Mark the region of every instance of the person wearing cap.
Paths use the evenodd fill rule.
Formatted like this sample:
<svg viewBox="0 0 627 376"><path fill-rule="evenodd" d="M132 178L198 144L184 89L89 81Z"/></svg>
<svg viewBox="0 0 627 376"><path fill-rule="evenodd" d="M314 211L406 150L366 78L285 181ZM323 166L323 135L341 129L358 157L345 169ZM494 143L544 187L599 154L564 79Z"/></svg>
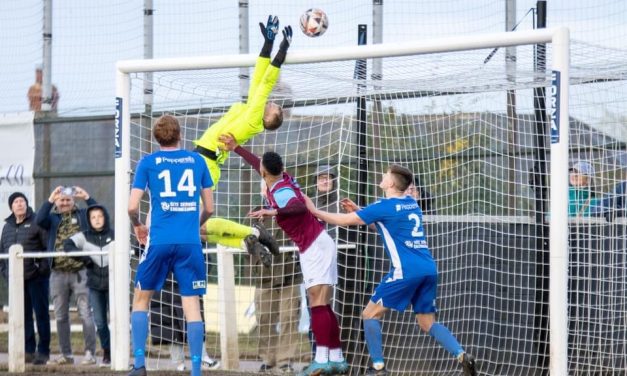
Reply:
<svg viewBox="0 0 627 376"><path fill-rule="evenodd" d="M314 203L322 210L333 212L338 212L337 204L338 200L336 185L337 169L329 165L320 165L316 170L316 190L313 196ZM327 224L325 224L327 231L331 237L335 239L337 237L336 230L336 226Z"/></svg>
<svg viewBox="0 0 627 376"><path fill-rule="evenodd" d="M590 216L590 208L597 205L596 203L592 189L592 184L595 172L593 167L588 161L576 161L569 170L569 217L583 217Z"/></svg>
<svg viewBox="0 0 627 376"><path fill-rule="evenodd" d="M337 202L337 193L335 181L337 177L337 173L335 168L329 165L320 165L316 171L316 189L315 202L318 207L324 207L326 211L335 209Z"/></svg>
<svg viewBox="0 0 627 376"><path fill-rule="evenodd" d="M265 265L261 256L265 250L259 243L260 251L250 254L249 261L249 267L246 271L255 282L255 292L254 296L255 314L257 322L256 333L258 337L258 354L262 361L259 373L273 373L288 374L294 372L293 363L298 357L296 344L300 343L300 337L298 331L301 301L300 286L303 280L299 262L298 252L282 252L272 257L269 265ZM288 246L292 244L283 231L274 224L272 218L258 219L272 234L282 246ZM260 189L262 205L253 209L252 212L271 207L267 197L267 190L266 183L262 179ZM271 255L266 250L266 255Z"/></svg>
<svg viewBox="0 0 627 376"><path fill-rule="evenodd" d="M28 92L27 96L29 101L29 110L38 112L42 110L43 96L43 65L36 65L36 79L35 83L30 86ZM51 104L50 111L56 113L59 99L60 96L56 86L52 85L52 89L51 93L50 104Z"/></svg>
<svg viewBox="0 0 627 376"><path fill-rule="evenodd" d="M594 216L603 216L609 221L611 221L618 217L627 217L627 180L622 180L615 185L613 191L605 194L602 197L591 204L590 214Z"/></svg>
<svg viewBox="0 0 627 376"><path fill-rule="evenodd" d="M50 353L49 285L50 267L49 258L26 258L23 260L24 266L24 321L26 362L39 365L46 364ZM35 214L29 205L27 197L22 192L14 192L9 197L8 203L12 214L6 218L0 241L0 251L6 254L14 243L22 245L24 252L42 252L46 250L47 238L47 232L35 223ZM8 281L8 266L6 260L1 260L0 265L0 272ZM35 334L33 316L33 311L36 318L38 341Z"/></svg>

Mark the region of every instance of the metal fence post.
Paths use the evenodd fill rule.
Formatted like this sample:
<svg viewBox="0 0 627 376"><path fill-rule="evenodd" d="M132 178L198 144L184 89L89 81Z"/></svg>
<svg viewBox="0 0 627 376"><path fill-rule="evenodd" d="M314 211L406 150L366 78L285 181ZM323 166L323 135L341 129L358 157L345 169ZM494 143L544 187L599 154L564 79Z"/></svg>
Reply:
<svg viewBox="0 0 627 376"><path fill-rule="evenodd" d="M9 247L9 283L11 287L9 289L9 310L8 357L8 372L25 372L25 353L24 320L24 287L23 260L21 256L23 252L23 246L16 244Z"/></svg>

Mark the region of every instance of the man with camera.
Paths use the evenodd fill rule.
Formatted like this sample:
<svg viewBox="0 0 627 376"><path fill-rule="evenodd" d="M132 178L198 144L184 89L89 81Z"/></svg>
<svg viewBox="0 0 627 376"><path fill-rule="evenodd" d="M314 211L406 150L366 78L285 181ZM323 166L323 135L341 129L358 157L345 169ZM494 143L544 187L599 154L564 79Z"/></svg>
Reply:
<svg viewBox="0 0 627 376"><path fill-rule="evenodd" d="M78 311L82 321L85 346L85 356L81 364L87 365L95 364L96 335L95 326L88 299L86 268L81 258L62 256L53 259L50 287L55 313L60 349L62 353L58 358L50 360L49 364L59 365L74 364L74 359L72 353L70 331L69 306L71 294L75 295ZM78 232L86 231L90 228L85 208L78 208L74 199L83 199L89 207L97 203L83 188L58 186L51 193L48 200L44 202L37 214L36 221L39 226L47 230L49 234L47 248L49 252L63 251L63 242Z"/></svg>

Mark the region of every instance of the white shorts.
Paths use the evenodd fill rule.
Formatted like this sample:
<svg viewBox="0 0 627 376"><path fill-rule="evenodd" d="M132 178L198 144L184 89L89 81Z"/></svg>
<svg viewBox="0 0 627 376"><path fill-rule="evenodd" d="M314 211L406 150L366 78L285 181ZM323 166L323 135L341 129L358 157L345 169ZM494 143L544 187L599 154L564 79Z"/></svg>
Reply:
<svg viewBox="0 0 627 376"><path fill-rule="evenodd" d="M300 263L306 289L318 285L333 285L337 284L338 277L337 268L337 251L335 241L330 237L326 231L323 231L310 246L306 251L300 254Z"/></svg>

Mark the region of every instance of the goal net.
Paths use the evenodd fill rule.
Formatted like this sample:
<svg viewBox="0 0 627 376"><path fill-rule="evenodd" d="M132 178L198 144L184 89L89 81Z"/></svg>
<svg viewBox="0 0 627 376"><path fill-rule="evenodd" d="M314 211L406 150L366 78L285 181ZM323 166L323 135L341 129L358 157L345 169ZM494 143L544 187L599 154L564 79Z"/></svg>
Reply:
<svg viewBox="0 0 627 376"><path fill-rule="evenodd" d="M389 56L374 49L347 49L341 58L336 50L291 52L271 99L285 107L284 125L276 131L261 133L244 145L258 155L273 149L283 157L286 169L309 196L330 211L339 211L338 199L347 197L364 206L383 194L378 187L382 172L393 162L413 169L423 205L426 236L439 269L437 319L454 333L465 349L479 359L481 375L545 374L550 365L585 374L595 367L626 367L623 361L625 296L596 297L592 287L614 295L623 279L617 251L603 260L610 263L611 283L602 272L591 277L591 266L580 259L571 262L571 284L567 282L568 255L567 240L555 234L568 234L566 209L568 157L566 123L561 121L562 133L551 133L551 121L568 116L550 93L561 88L551 68L568 80L568 59L549 43L540 52L546 59L546 69L533 42L551 42L550 32L541 35L533 32L513 43L509 38L520 33L486 39L474 48L452 43L449 48L430 43L414 49L382 45L380 51L390 50ZM233 247L216 251L215 245L207 244L208 291L204 303L207 354L215 358L225 358L225 320L235 324L238 359L278 366L290 362L295 369L311 361L308 320L295 248L271 222L268 226L284 246L270 269L260 266L255 258ZM165 112L177 116L183 128L183 148L193 149L192 143L235 102L245 100L248 77L255 57L246 55L235 63L227 56L222 67L216 60L199 61L199 69L179 70L158 66L158 62L132 62L127 89L124 80L119 88L130 124L122 124L122 134L128 137L128 167L132 171L139 158L158 149L150 133L153 121ZM339 283L335 289L334 304L342 329L343 348L352 367L351 374L362 374L369 361L362 332L361 311L390 264L376 234L361 227L328 229L338 244ZM458 363L427 334L421 333L409 308L406 312L388 312L383 321L384 353L388 370L400 375L448 375L462 372ZM246 213L263 204L258 175L235 154L223 164L221 180L215 192L216 216L251 226ZM170 329L171 322L182 319L178 310L158 309L157 305L176 305L175 295L167 292L150 312L151 334L148 350L150 368L171 368L172 343L186 347L184 335ZM604 135L586 126L587 119L570 118L571 132L593 132L589 137ZM580 220L578 227L571 224L571 233L590 240L592 224ZM228 292L225 296L220 252L230 255ZM116 166L116 189L127 190L128 169ZM330 179L331 192L322 193L318 176L321 171ZM115 231L125 232L125 217L118 216ZM594 311L601 303L607 316ZM516 57L505 64L505 54ZM126 158L123 142L120 159ZM132 271L138 259L131 257ZM551 111L551 97L557 102ZM575 247L587 255L588 249ZM153 95L144 96L146 87Z"/></svg>

